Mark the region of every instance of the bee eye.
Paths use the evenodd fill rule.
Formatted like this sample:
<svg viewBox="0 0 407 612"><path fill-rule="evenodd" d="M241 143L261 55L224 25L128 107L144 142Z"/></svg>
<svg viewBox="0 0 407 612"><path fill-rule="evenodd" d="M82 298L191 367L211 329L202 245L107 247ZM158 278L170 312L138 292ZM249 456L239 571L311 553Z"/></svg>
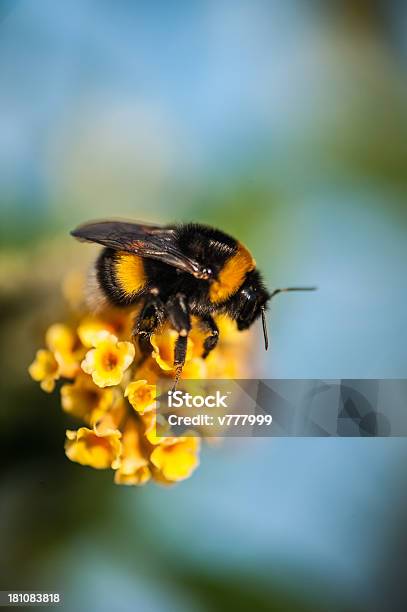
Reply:
<svg viewBox="0 0 407 612"><path fill-rule="evenodd" d="M241 304L240 311L240 319L250 319L256 307L257 301L255 293L253 292L251 288L243 288L240 293Z"/></svg>

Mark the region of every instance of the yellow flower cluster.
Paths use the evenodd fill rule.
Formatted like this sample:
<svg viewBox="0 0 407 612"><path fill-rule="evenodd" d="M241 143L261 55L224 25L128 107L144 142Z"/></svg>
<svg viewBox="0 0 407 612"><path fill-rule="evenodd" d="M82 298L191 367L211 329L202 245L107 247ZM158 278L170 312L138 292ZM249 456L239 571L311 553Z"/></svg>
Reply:
<svg viewBox="0 0 407 612"><path fill-rule="evenodd" d="M62 380L60 388L61 404L64 411L84 424L79 429L66 431L65 453L70 460L92 468L114 470L114 483L140 486L152 479L161 484L169 484L188 478L199 464L200 439L197 435L177 437L171 435L166 421L155 411L156 383L159 377L174 377L174 349L177 333L167 324L151 338L152 354L142 361L132 340L131 329L134 312L109 310L102 314L95 315L82 311L71 324L57 323L50 326L45 337L46 348L38 350L34 361L29 367L30 376L47 392L53 392L57 381ZM234 323L225 317L219 317L217 321L220 331L220 341L217 348L204 360L201 356L206 335L201 329L197 320L193 321L182 378L243 378L243 361L239 362L239 356L244 349L245 337L238 333Z"/></svg>

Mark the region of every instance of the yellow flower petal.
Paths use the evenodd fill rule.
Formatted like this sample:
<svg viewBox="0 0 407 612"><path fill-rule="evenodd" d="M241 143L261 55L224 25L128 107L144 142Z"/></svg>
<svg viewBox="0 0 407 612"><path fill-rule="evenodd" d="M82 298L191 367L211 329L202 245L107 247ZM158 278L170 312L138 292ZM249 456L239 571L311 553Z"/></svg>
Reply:
<svg viewBox="0 0 407 612"><path fill-rule="evenodd" d="M80 361L83 357L83 353L81 351L75 352L62 352L58 351L54 353L55 358L59 365L60 369L60 375L65 378L73 379L80 370Z"/></svg>
<svg viewBox="0 0 407 612"><path fill-rule="evenodd" d="M105 469L110 468L117 469L120 464L121 442L120 443L121 434L118 430L105 435L98 435L93 430L83 427L76 431L66 430L66 440L65 449L67 457L72 461L98 469Z"/></svg>
<svg viewBox="0 0 407 612"><path fill-rule="evenodd" d="M71 329L67 325L60 323L55 323L48 328L46 334L46 342L47 346L51 351L55 352L59 351L63 352L67 351L68 352L73 350L76 340L75 335Z"/></svg>
<svg viewBox="0 0 407 612"><path fill-rule="evenodd" d="M130 403L137 412L142 415L142 414L155 408L156 390L155 385L147 384L147 380L139 380L130 383L126 388L124 395L126 398L127 396Z"/></svg>
<svg viewBox="0 0 407 612"><path fill-rule="evenodd" d="M60 375L60 368L52 352L44 349L41 349L37 351L35 359L28 369L30 375L35 381L39 382L42 389L47 392L52 392L55 386L55 381L59 379Z"/></svg>
<svg viewBox="0 0 407 612"><path fill-rule="evenodd" d="M195 436L185 436L177 438L168 438L159 445L155 447L151 455L150 459L154 466L162 472L164 478L170 481L179 481L189 477L199 464L199 459L198 454L200 446L200 439Z"/></svg>
<svg viewBox="0 0 407 612"><path fill-rule="evenodd" d="M61 323L57 323L50 326L46 333L46 345L54 354L54 356L60 367L60 376L68 378L73 378L79 370L79 360L83 357L83 353L78 346L76 335L69 326Z"/></svg>
<svg viewBox="0 0 407 612"><path fill-rule="evenodd" d="M120 427L123 422L126 415L127 409L126 405L122 397L116 397L116 399L107 411L99 415L99 418L93 422L93 426L94 430L97 435L106 435L120 429Z"/></svg>
<svg viewBox="0 0 407 612"><path fill-rule="evenodd" d="M95 340L96 347L87 352L85 358L82 362L81 366L84 371L92 376L94 383L100 387L112 386L117 385L121 382L125 370L129 367L133 360L135 355L135 349L133 344L129 342L118 342L114 335L100 333Z"/></svg>
<svg viewBox="0 0 407 612"><path fill-rule="evenodd" d="M238 330L236 322L227 315L220 315L216 317L216 323L218 327L219 331L219 336L223 343L234 343L238 345L241 343L242 337L242 333Z"/></svg>
<svg viewBox="0 0 407 612"><path fill-rule="evenodd" d="M163 435L168 433L170 429L168 423L165 418L161 415L157 415L155 410L152 411L143 413L145 414L141 416L144 427L144 434L146 438L151 445L156 445L161 443L165 439Z"/></svg>
<svg viewBox="0 0 407 612"><path fill-rule="evenodd" d="M102 338L113 333L114 327L102 319L94 317L86 317L78 327L77 332L81 342L85 347L90 348L97 345L99 335L102 333Z"/></svg>
<svg viewBox="0 0 407 612"><path fill-rule="evenodd" d="M207 366L206 361L201 357L194 357L187 363L185 365L182 371L181 379L203 379L207 378Z"/></svg>
<svg viewBox="0 0 407 612"><path fill-rule="evenodd" d="M127 419L123 432L122 443L122 450L119 467L115 474L114 480L116 484L137 485L145 484L151 478L151 473L148 464L148 459L142 445L141 432L135 419L131 417Z"/></svg>
<svg viewBox="0 0 407 612"><path fill-rule="evenodd" d="M137 377L147 381L151 384L155 384L162 374L161 370L154 358L150 356L148 356L137 370Z"/></svg>
<svg viewBox="0 0 407 612"><path fill-rule="evenodd" d="M125 467L124 466L123 470L119 469L115 471L114 480L115 484L124 485L143 485L150 480L151 476L150 468L146 465L147 466L141 466L135 470L131 471L125 471L129 468Z"/></svg>
<svg viewBox="0 0 407 612"><path fill-rule="evenodd" d="M74 384L66 384L61 387L61 402L63 410L75 417L79 418L92 425L103 415L112 404L113 400L113 394L111 389L102 389L95 385L89 376L82 374L76 378Z"/></svg>

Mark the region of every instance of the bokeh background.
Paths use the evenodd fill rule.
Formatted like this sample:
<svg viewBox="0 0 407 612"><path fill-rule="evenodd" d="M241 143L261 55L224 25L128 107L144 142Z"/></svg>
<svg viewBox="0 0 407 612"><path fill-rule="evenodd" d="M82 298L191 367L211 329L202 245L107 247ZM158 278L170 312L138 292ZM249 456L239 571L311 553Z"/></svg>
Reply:
<svg viewBox="0 0 407 612"><path fill-rule="evenodd" d="M191 479L170 489L152 485L141 489L113 486L110 475L70 463L63 454L64 431L68 423L56 397L43 394L25 371L49 324L59 318L62 306L61 283L66 271L85 265L96 249L73 242L67 232L90 217L119 216L162 222L193 220L213 224L239 237L252 249L270 287L298 284L318 284L319 293L285 295L273 302L271 316L272 350L265 356L258 336L258 376L288 378L401 378L407 376L406 285L407 242L407 3L388 0L237 0L153 2L122 0L2 0L0 4L0 97L1 375L0 589L62 590L67 610L283 610L373 611L406 609L405 557L407 548L406 441L402 439L245 439L204 450L201 466Z"/></svg>

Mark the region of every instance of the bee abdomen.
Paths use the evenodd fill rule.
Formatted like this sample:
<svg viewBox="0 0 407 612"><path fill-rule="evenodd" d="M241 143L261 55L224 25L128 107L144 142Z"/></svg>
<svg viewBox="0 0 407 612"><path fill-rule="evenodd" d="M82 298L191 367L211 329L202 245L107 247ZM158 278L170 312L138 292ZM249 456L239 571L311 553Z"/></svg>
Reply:
<svg viewBox="0 0 407 612"><path fill-rule="evenodd" d="M130 304L137 300L143 292L146 287L147 281L142 257L129 253L107 248L103 250L96 263L98 284L106 296L114 305L121 306Z"/></svg>

